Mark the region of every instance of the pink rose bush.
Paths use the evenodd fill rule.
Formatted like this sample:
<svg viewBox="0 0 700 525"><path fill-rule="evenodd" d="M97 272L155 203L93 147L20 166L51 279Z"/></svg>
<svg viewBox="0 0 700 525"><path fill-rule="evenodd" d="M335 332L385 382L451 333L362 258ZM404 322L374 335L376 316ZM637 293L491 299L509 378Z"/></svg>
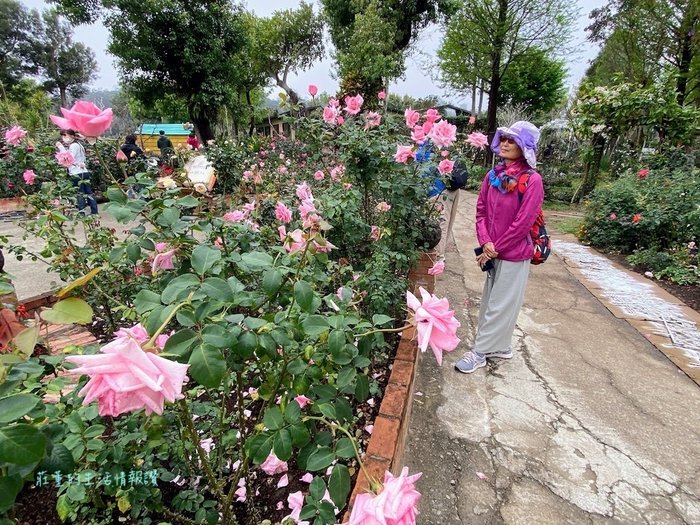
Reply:
<svg viewBox="0 0 700 525"><path fill-rule="evenodd" d="M96 105L91 102L85 101L78 101L70 109L60 108L63 117L54 116L50 116L51 121L61 129L67 130L71 129L88 138L96 138L103 134L111 125L113 118L111 107L101 111Z"/></svg>
<svg viewBox="0 0 700 525"><path fill-rule="evenodd" d="M19 146L22 139L26 136L27 132L19 126L13 126L6 131L4 135L5 142L9 145L14 146Z"/></svg>
<svg viewBox="0 0 700 525"><path fill-rule="evenodd" d="M416 328L419 347L423 353L430 346L439 365L442 365L442 353L453 351L458 345L460 341L456 334L458 329L461 325L454 315L454 311L449 309L449 304L446 298L439 299L420 286L419 291L422 298L422 302L415 297L411 292L407 292L407 304L409 309L413 314L412 324L415 324Z"/></svg>
<svg viewBox="0 0 700 525"><path fill-rule="evenodd" d="M120 334L111 342L101 348L99 354L91 355L72 355L65 358L67 362L78 364L78 368L71 370L72 374L87 375L91 378L78 395L84 396L83 404L87 405L97 399L100 416L118 416L124 413L145 410L146 414L162 414L165 402L174 402L182 397L182 386L186 382L188 365L177 363L145 351L142 347L141 330L134 326L131 330L139 337Z"/></svg>
<svg viewBox="0 0 700 525"><path fill-rule="evenodd" d="M393 476L388 470L385 474L383 486L379 494L367 493L358 494L354 503L348 525L415 525L418 513L418 505L422 495L415 489L415 482L423 475L420 473L408 476L408 467L404 467L399 476Z"/></svg>

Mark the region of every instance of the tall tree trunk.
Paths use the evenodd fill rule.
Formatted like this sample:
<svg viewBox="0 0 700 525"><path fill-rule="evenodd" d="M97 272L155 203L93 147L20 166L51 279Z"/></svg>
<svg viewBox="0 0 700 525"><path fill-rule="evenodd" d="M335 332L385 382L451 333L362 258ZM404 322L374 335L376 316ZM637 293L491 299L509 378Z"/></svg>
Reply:
<svg viewBox="0 0 700 525"><path fill-rule="evenodd" d="M483 78L480 82L479 87L479 95L478 110L477 114L481 114L483 109L483 103L484 87L484 83Z"/></svg>
<svg viewBox="0 0 700 525"><path fill-rule="evenodd" d="M66 108L68 107L67 98L66 87L64 86L59 86L59 93L60 103L61 107Z"/></svg>
<svg viewBox="0 0 700 525"><path fill-rule="evenodd" d="M497 104L501 80L501 62L504 44L503 29L506 23L508 11L508 0L498 0L499 7L497 33L494 38L494 43L491 55L491 74L489 90L489 95L487 115L487 131L490 141L493 137L497 126ZM489 147L487 150L487 163L493 159L493 154Z"/></svg>
<svg viewBox="0 0 700 525"><path fill-rule="evenodd" d="M291 105L295 105L299 103L299 97L297 93L287 84L286 79L276 77L276 84L286 92L289 98Z"/></svg>
<svg viewBox="0 0 700 525"><path fill-rule="evenodd" d="M210 140L214 140L214 135L211 122L205 110L190 108L189 111L190 117L198 135L200 136L202 143L206 146Z"/></svg>
<svg viewBox="0 0 700 525"><path fill-rule="evenodd" d="M255 131L255 116L254 107L251 100L251 92L247 89L245 93L246 97L246 101L251 112L249 131L249 136L253 135Z"/></svg>
<svg viewBox="0 0 700 525"><path fill-rule="evenodd" d="M691 10L693 9L692 2L689 2L680 27L681 45L681 51L678 69L678 75L676 85L677 101L679 105L684 105L685 100L687 93L687 87L688 79L691 63L693 59L693 42L695 27L698 23L698 15L692 15Z"/></svg>
<svg viewBox="0 0 700 525"><path fill-rule="evenodd" d="M601 134L595 134L592 140L593 151L590 159L586 164L586 168L580 185L572 198L572 203L579 202L595 188L606 144L606 140Z"/></svg>
<svg viewBox="0 0 700 525"><path fill-rule="evenodd" d="M471 114L475 116L476 116L476 97L477 87L477 83L476 81L472 84L471 99Z"/></svg>

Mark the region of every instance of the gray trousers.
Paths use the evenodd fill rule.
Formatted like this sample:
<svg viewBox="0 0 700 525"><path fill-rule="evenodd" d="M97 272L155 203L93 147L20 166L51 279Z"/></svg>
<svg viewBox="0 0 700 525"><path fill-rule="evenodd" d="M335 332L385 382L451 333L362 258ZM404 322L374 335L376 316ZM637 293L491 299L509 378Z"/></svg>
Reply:
<svg viewBox="0 0 700 525"><path fill-rule="evenodd" d="M473 350L481 354L488 354L507 351L511 344L511 339L524 298L530 266L530 260L516 262L494 260L494 268L488 272L481 300L478 330Z"/></svg>

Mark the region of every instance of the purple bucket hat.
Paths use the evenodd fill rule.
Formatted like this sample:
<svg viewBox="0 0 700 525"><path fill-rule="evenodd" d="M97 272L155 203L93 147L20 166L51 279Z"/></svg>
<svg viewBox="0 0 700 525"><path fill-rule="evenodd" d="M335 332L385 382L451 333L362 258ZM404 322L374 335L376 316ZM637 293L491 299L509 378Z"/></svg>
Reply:
<svg viewBox="0 0 700 525"><path fill-rule="evenodd" d="M536 168L536 155L537 145L540 135L539 129L531 123L526 121L519 121L508 127L498 127L491 144L491 149L495 154L500 155L500 142L502 136L512 137L523 152L523 155L531 168Z"/></svg>

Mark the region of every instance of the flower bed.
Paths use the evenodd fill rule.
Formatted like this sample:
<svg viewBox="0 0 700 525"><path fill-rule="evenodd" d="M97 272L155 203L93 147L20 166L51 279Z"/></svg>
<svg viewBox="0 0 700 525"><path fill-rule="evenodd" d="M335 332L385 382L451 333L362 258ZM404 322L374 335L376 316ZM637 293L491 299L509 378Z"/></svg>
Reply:
<svg viewBox="0 0 700 525"><path fill-rule="evenodd" d="M163 520L179 523L257 523L261 521L333 523L348 503L352 476L364 466L358 446L371 413L366 400L381 395L379 380L391 352L384 334L408 329L395 321L404 318L408 271L418 258L422 225L435 217L434 205L424 195L434 180L424 176L411 147L401 146L392 154L402 128L382 122L382 114L360 114L361 98L351 97L344 108L332 101L321 119L303 118L296 124L302 143L280 139L246 151L240 191L224 210L196 194L183 195L172 173L167 184L143 174L111 177L105 209L124 225L126 238L75 212L76 190L67 178L35 170L37 191L29 197L31 219L23 227L46 241L47 248L38 255L16 246L18 255L46 258L68 284L53 307L41 312L41 324L102 323L114 338L101 348L72 348L69 355L20 359L16 352L0 358L7 381L0 382L0 400L14 404L4 434L22 436L23 450L13 453L11 474L0 479L10 494L16 494L27 480L42 488L55 482L59 518L74 522L108 523L120 516L145 525ZM456 322L447 302L422 291L421 301L409 293L407 303L422 351L430 345L437 358L457 345ZM399 427L398 414L406 415L412 370L402 343L374 427L378 436ZM409 497L401 516L415 520L415 477L395 474L370 487L384 496L365 493L356 498L351 522L359 523L398 491ZM406 112L412 128L425 119L420 129L438 144L439 172L451 170L446 148L455 138L453 129L430 110L426 115ZM63 112L76 128L96 118L102 126L105 113L82 104ZM375 440L367 445L366 460L391 459L401 444ZM65 393L64 370L80 378L77 388ZM62 393L54 406L38 403L46 390ZM75 226L83 222L86 240L78 243ZM9 461L6 444L0 439L0 461ZM26 331L35 341L41 325L34 323ZM70 475L84 483L59 483Z"/></svg>

